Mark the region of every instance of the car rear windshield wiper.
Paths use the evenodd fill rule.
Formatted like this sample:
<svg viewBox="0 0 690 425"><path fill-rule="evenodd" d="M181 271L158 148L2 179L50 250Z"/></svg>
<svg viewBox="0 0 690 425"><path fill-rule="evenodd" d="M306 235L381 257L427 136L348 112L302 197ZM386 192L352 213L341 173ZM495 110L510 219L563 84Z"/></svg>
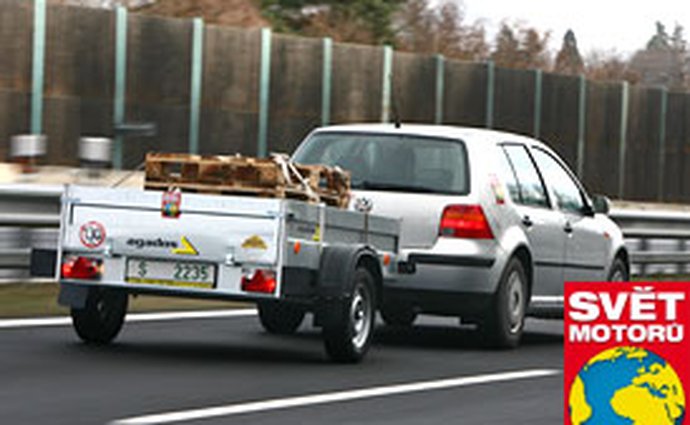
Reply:
<svg viewBox="0 0 690 425"><path fill-rule="evenodd" d="M420 186L402 184L365 181L353 183L352 186L354 189L375 190L380 190L402 192L425 193L440 193L440 191L431 188Z"/></svg>

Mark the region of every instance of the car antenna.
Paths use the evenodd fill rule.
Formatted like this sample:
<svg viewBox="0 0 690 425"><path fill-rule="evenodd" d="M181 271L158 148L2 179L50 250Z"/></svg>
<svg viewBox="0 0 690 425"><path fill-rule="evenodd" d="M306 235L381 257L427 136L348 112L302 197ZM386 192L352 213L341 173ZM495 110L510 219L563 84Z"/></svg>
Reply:
<svg viewBox="0 0 690 425"><path fill-rule="evenodd" d="M394 125L396 129L401 128L402 122L399 109L397 91L395 86L395 82L393 77L393 73L391 72L388 77L390 81L390 85L392 89L391 96L391 113Z"/></svg>

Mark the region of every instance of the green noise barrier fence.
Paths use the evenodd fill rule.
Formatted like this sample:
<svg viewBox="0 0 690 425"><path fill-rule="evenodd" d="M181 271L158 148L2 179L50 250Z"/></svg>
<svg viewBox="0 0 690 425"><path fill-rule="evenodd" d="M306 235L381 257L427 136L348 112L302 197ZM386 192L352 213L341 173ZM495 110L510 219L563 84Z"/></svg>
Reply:
<svg viewBox="0 0 690 425"><path fill-rule="evenodd" d="M491 128L534 136L548 143L569 163L591 191L623 199L690 203L690 94L617 82L593 82L581 76L558 75L535 70L511 70L484 63L461 62L438 55L420 55L398 52L389 46L370 46L336 43L329 39L303 38L272 33L269 29L239 29L205 24L201 19L171 19L129 13L123 8L108 10L53 5L43 0L3 0L0 4L0 102L0 154L7 158L10 136L24 132L48 135L47 163L69 165L77 162L77 142L81 135L114 136L114 128L125 122L152 122L158 127L155 137L116 137L114 145L114 167L131 168L140 163L148 150L205 153L238 153L263 156L273 151L290 152L308 132L319 125L353 122L391 122L396 111L405 123L430 123Z"/></svg>

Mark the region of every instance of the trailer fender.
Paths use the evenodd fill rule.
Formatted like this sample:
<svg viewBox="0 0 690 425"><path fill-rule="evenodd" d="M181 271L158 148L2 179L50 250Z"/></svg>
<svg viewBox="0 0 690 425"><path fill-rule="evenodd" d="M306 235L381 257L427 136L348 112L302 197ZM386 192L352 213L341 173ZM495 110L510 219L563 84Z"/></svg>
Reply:
<svg viewBox="0 0 690 425"><path fill-rule="evenodd" d="M317 301L314 307L314 325L318 327L338 326L343 319L342 309L347 308L353 297L355 278L355 272L358 266L364 265L375 279L375 301L380 298L381 285L382 285L380 265L376 252L369 247L362 245L353 246L349 245L332 245L324 248L322 255L317 283Z"/></svg>
<svg viewBox="0 0 690 425"><path fill-rule="evenodd" d="M348 299L352 294L354 279L353 275L358 265L364 264L378 281L376 286L380 286L382 273L380 263L376 252L370 247L363 245L331 245L324 248L321 259L317 285L319 297L321 301Z"/></svg>

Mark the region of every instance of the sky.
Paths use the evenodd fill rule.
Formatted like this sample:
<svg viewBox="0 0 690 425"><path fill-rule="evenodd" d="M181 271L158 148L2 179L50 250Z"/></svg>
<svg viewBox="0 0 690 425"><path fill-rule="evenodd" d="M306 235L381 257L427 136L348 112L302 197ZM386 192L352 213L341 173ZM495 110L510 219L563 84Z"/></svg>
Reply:
<svg viewBox="0 0 690 425"><path fill-rule="evenodd" d="M592 50L613 51L625 55L629 55L644 47L655 31L655 22L660 21L666 25L667 31L671 33L676 23L684 26L686 39L690 39L690 1L684 0L625 1L615 0L473 0L454 0L463 4L468 22L483 19L492 39L500 23L506 18L510 22L523 22L543 31L551 30L551 49L556 50L560 48L564 34L570 27L575 33L581 54L585 55Z"/></svg>

